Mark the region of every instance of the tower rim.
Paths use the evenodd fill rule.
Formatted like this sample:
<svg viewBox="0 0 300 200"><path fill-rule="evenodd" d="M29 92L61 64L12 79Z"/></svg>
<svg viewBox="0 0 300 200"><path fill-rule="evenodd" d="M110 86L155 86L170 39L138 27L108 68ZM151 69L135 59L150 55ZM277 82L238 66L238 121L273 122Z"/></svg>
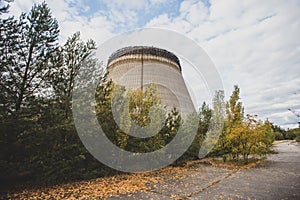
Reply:
<svg viewBox="0 0 300 200"><path fill-rule="evenodd" d="M167 59L176 63L181 71L181 67L180 62L177 56L173 53L164 49L159 48L151 46L127 46L129 47L124 47L112 53L108 59L107 67L108 66L113 62L111 61L113 61L124 56L129 55L149 55L166 58Z"/></svg>

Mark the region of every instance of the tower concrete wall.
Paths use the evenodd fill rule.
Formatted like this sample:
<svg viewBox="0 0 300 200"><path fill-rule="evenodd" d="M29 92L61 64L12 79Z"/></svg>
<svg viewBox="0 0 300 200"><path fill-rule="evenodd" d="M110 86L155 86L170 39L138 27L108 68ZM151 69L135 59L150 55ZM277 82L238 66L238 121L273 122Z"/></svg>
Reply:
<svg viewBox="0 0 300 200"><path fill-rule="evenodd" d="M127 47L119 50L111 55L108 61L108 66L107 68L109 72L108 77L117 83L133 89L142 88L146 88L150 83L156 83L158 95L161 97L163 104L167 106L167 110L171 110L174 106L178 108L184 117L189 113L196 110L195 109L182 76L180 63L178 58L172 53L162 49L151 47L137 46L139 47Z"/></svg>

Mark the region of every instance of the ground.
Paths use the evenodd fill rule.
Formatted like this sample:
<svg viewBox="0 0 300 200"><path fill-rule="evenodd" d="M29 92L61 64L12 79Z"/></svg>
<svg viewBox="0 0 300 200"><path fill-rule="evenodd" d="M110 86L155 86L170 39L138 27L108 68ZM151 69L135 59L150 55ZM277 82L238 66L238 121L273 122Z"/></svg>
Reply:
<svg viewBox="0 0 300 200"><path fill-rule="evenodd" d="M52 198L55 199L155 199L265 199L300 199L300 144L293 141L284 141L274 145L274 150L279 153L270 155L265 161L252 168L242 169L217 167L197 162L184 167L170 167L154 172L142 174L132 174L113 177L60 185L49 188L45 188L26 190L6 194L6 198L27 199L37 197L44 199Z"/></svg>

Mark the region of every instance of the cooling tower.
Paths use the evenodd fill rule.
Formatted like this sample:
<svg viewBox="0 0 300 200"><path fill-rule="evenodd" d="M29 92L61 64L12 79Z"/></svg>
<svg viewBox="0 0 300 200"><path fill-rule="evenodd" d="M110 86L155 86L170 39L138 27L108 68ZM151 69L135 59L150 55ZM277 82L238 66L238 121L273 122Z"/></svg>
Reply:
<svg viewBox="0 0 300 200"><path fill-rule="evenodd" d="M163 104L167 106L167 110L171 110L175 106L181 113L184 119L188 113L195 111L192 101L182 76L182 72L180 62L177 56L166 50L153 47L141 46L135 46L133 47L126 47L118 50L111 55L108 60L107 69L109 73L108 76L113 81L128 88L136 89L141 88L142 90L152 83L156 83L158 94L161 98Z"/></svg>

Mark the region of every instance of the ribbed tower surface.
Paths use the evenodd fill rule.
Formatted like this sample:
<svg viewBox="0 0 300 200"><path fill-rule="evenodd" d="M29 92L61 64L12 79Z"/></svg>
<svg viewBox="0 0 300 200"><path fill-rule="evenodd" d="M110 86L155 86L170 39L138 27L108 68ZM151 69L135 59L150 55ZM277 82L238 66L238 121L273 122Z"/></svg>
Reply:
<svg viewBox="0 0 300 200"><path fill-rule="evenodd" d="M118 50L111 55L108 60L107 68L109 72L108 77L118 84L123 85L127 88L137 89L138 88L145 88L152 83L156 83L158 94L161 98L164 105L166 105L168 110L171 110L174 106L181 111L184 118L189 113L195 111L192 101L182 76L180 61L176 55L166 50L153 47L143 46L135 46L131 47L126 47Z"/></svg>

